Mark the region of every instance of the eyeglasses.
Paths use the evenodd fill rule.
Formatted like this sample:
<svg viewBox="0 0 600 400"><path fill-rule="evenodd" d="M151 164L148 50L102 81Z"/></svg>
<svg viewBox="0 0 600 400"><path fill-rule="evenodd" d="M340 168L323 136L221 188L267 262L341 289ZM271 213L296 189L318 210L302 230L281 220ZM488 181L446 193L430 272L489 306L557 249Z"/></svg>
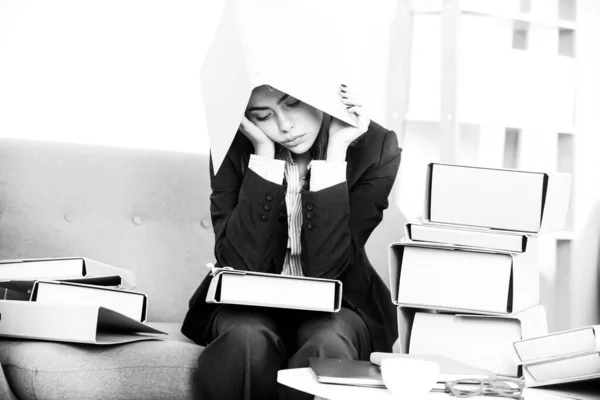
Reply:
<svg viewBox="0 0 600 400"><path fill-rule="evenodd" d="M456 397L463 398L473 397L479 395L483 395L508 398L523 400L522 396L524 385L523 380L518 379L493 377L485 379L469 379L450 381L445 383L446 392Z"/></svg>

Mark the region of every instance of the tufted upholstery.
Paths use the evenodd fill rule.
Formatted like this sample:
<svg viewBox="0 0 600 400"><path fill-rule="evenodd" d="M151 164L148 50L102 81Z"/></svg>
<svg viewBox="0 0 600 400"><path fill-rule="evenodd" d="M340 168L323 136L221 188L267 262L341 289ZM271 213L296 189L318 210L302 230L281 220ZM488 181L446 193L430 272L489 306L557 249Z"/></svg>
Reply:
<svg viewBox="0 0 600 400"><path fill-rule="evenodd" d="M137 281L137 289L146 293L149 298L148 321L180 323L187 309L187 301L206 273L205 263L213 260L213 235L209 212L209 190L208 156L202 155L22 140L0 139L0 259L65 256L84 256L134 271ZM387 243L401 239L404 219L394 206L385 213L384 223L375 231L368 244L368 254L384 280L388 282ZM7 372L7 361L12 365L20 361L19 354L29 354L27 346L3 343L0 347L0 360L12 386L19 385L14 374ZM75 349L67 353L74 357L79 353ZM43 358L30 358L43 364ZM26 393L14 387L15 393Z"/></svg>
<svg viewBox="0 0 600 400"><path fill-rule="evenodd" d="M181 321L187 308L187 301L205 273L204 263L213 259L213 236L209 212L208 157L188 154L14 140L1 140L0 148L0 259L81 255L133 271L136 276L138 289L149 294L149 321Z"/></svg>

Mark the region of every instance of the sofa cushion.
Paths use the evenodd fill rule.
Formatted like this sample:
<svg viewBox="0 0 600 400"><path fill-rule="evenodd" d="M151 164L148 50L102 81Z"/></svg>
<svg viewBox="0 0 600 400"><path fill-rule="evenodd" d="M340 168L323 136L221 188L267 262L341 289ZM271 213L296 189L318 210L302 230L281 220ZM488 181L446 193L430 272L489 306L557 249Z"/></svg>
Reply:
<svg viewBox="0 0 600 400"><path fill-rule="evenodd" d="M121 400L144 399L194 399L194 379L198 358L203 348L197 345L178 340L145 341L115 346L98 346L22 340L0 340L0 362L11 388L19 400L38 399L55 400L117 399Z"/></svg>

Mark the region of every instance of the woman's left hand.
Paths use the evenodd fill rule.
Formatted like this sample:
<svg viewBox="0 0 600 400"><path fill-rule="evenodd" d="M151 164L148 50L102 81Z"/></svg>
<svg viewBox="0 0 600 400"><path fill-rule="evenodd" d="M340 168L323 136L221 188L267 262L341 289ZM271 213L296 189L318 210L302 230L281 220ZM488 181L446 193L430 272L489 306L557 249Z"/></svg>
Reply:
<svg viewBox="0 0 600 400"><path fill-rule="evenodd" d="M352 91L349 87L342 85L340 88L340 95L342 103L346 106L349 112L356 115L358 126L354 127L336 118L333 118L329 129L329 139L328 148L338 153L335 158L339 159L342 154L344 160L347 148L352 142L366 132L370 123L370 118L364 112L362 98L357 92ZM330 159L329 155L330 151L328 149L328 160Z"/></svg>

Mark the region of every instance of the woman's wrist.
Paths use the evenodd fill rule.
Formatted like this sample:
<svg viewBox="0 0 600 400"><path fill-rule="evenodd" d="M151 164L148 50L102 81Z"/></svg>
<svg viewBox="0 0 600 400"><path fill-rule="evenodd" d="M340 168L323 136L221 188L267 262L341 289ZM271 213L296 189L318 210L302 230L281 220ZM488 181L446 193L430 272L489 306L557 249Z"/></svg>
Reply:
<svg viewBox="0 0 600 400"><path fill-rule="evenodd" d="M275 148L274 143L270 142L272 143L267 143L255 144L255 155L267 158L275 159Z"/></svg>
<svg viewBox="0 0 600 400"><path fill-rule="evenodd" d="M333 141L328 144L327 151L326 160L335 162L338 161L345 161L348 144L334 141Z"/></svg>

